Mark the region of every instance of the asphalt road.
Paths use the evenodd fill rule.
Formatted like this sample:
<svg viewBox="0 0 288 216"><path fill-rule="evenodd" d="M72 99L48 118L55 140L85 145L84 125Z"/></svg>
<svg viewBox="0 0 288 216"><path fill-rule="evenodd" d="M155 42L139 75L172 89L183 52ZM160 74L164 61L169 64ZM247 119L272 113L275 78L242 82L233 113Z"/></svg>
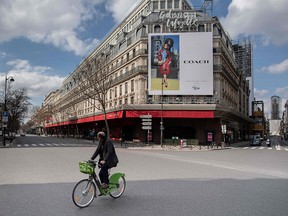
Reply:
<svg viewBox="0 0 288 216"><path fill-rule="evenodd" d="M122 197L115 200L109 197L98 197L88 208L80 209L75 206L71 199L72 190L77 181L87 177L78 171L78 162L90 158L96 148L90 141L90 146L49 146L28 147L0 148L0 202L1 216L42 216L51 215L68 216L81 215L161 215L170 216L181 215L185 216L195 215L248 216L246 215L261 216L288 216L287 202L288 198L288 151L280 151L275 148L267 149L236 148L220 150L184 151L151 150L116 148L121 163L111 172L121 171L126 173L127 187ZM27 137L18 137L17 142L27 143ZM36 143L37 137L29 137L31 143ZM47 143L57 143L54 139ZM61 144L72 143L67 140Z"/></svg>

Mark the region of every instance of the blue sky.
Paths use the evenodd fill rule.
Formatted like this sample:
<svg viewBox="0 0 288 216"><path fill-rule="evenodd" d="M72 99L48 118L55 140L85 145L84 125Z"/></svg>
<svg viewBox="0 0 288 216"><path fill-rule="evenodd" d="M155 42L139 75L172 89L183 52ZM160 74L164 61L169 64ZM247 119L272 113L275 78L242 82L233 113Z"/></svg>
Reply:
<svg viewBox="0 0 288 216"><path fill-rule="evenodd" d="M14 88L26 87L34 105L41 105L45 96L54 90L59 88L64 78L68 76L77 66L103 39L137 4L140 0L49 0L45 1L33 0L0 0L0 83L4 83L5 75L13 76L15 80L12 84ZM265 112L270 114L270 96L277 95L281 97L283 105L288 98L288 9L288 0L213 0L213 15L218 17L233 41L245 36L250 36L254 45L253 59L254 79L254 89L256 100L263 100L265 104ZM195 7L200 6L204 0L189 0Z"/></svg>

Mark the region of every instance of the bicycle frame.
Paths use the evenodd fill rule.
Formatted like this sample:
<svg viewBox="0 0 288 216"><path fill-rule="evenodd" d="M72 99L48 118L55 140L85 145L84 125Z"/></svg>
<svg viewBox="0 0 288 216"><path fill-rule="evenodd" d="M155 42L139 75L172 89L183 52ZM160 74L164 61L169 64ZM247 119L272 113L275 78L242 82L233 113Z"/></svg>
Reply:
<svg viewBox="0 0 288 216"><path fill-rule="evenodd" d="M102 188L101 185L98 174L95 172L95 168L94 170L94 173L90 175L89 176L89 181L93 180L93 182L96 186L102 195L108 195L113 189L117 189L118 185L119 178L123 176L124 178L125 176L125 174L123 173L113 173L110 177L110 168L108 172L109 176L109 187L107 188Z"/></svg>

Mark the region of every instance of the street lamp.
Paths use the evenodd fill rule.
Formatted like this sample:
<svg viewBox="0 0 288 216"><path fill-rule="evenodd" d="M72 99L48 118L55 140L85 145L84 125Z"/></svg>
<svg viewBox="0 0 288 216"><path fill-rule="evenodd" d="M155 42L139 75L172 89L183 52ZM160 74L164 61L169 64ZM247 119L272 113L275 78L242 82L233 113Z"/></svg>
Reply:
<svg viewBox="0 0 288 216"><path fill-rule="evenodd" d="M7 78L7 74L5 75L5 79L4 96L4 111L2 115L3 131L2 129L3 133L3 146L7 145L5 143L5 133L6 125L4 125L4 122L8 122L7 105L7 82L10 81L8 82L13 82L15 81L13 77L12 76L8 77Z"/></svg>
<svg viewBox="0 0 288 216"><path fill-rule="evenodd" d="M164 128L163 123L163 81L164 81L162 77L161 88L161 114L160 129L160 143L162 149L163 146L163 132Z"/></svg>

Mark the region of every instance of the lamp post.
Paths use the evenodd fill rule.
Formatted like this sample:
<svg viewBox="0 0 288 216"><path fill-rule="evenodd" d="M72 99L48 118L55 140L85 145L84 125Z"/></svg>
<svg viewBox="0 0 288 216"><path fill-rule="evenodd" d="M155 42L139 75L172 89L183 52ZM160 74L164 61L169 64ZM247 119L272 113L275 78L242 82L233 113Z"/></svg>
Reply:
<svg viewBox="0 0 288 216"><path fill-rule="evenodd" d="M163 132L164 128L163 123L163 79L162 77L161 88L161 114L160 129L160 143L162 149L163 146Z"/></svg>
<svg viewBox="0 0 288 216"><path fill-rule="evenodd" d="M7 107L7 83L8 81L13 82L15 81L13 77L12 76L8 77L7 78L7 73L5 76L5 80L4 95L4 111L2 115L3 131L2 129L3 133L3 146L7 145L6 144L5 141L6 137L5 136L5 132L6 126L4 126L4 122L8 122ZM5 115L5 119L4 117Z"/></svg>

